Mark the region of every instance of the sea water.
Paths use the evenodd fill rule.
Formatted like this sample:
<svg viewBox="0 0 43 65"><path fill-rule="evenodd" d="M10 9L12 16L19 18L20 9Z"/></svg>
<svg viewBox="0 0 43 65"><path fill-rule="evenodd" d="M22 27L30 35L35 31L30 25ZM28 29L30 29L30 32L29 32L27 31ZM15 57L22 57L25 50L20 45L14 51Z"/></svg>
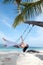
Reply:
<svg viewBox="0 0 43 65"><path fill-rule="evenodd" d="M20 48L12 47L13 46L7 47L3 46L3 44L0 44L0 51L6 51L4 52L14 51L18 51L20 52L24 49ZM39 51L39 50L43 51L43 47L32 47L28 46L30 47L26 50L34 50Z"/></svg>
<svg viewBox="0 0 43 65"><path fill-rule="evenodd" d="M0 47L0 51L8 52L11 51L18 51L20 52L24 49L21 48L9 47ZM43 51L43 47L29 47L28 50L34 50L39 51L39 50Z"/></svg>

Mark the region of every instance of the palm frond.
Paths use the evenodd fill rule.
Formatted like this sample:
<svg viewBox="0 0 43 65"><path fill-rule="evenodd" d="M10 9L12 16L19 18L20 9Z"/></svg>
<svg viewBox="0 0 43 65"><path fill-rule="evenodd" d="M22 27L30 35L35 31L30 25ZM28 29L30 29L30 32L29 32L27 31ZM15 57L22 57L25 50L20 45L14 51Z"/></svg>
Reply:
<svg viewBox="0 0 43 65"><path fill-rule="evenodd" d="M21 10L21 14L18 15L15 19L13 25L13 27L16 27L19 23L24 22L25 18L27 19L36 15L42 12L43 0L39 0L32 2L27 1L29 2L24 1L26 2L21 2L21 0L9 0L4 0L5 3L9 2L13 2L14 4L14 1L16 1L16 2L18 6L18 10L22 9L20 7L20 6L23 7L23 10Z"/></svg>
<svg viewBox="0 0 43 65"><path fill-rule="evenodd" d="M42 2L43 4L43 0L39 0L41 1L31 2L33 3L27 3L27 2L21 5L23 6L27 7L26 8L25 14L26 12L27 10L29 14L30 12L36 10L34 11L39 12L40 11L41 13L41 3L43 6ZM25 10L25 9L24 8L24 10ZM32 13L31 12L31 14L32 14Z"/></svg>
<svg viewBox="0 0 43 65"><path fill-rule="evenodd" d="M3 3L8 3L10 1L8 0L4 0Z"/></svg>
<svg viewBox="0 0 43 65"><path fill-rule="evenodd" d="M38 1L31 4L29 4L30 6L28 6L26 14L27 13L27 16L29 16L29 18L35 16L42 12L43 0ZM27 12L28 12L28 13Z"/></svg>
<svg viewBox="0 0 43 65"><path fill-rule="evenodd" d="M14 3L15 0L3 0L3 2L4 4L9 3Z"/></svg>
<svg viewBox="0 0 43 65"><path fill-rule="evenodd" d="M30 17L31 15L31 17L36 14L33 13L39 14L41 11L42 13L41 4L43 4L43 0L39 0L41 1L38 1L30 3L25 3L25 5L23 3L23 6L25 6L23 10L21 13L21 14L18 15L15 19L13 25L13 27L15 27L20 23L22 22L20 21L24 22L24 19L23 19L28 11L28 16ZM21 18L21 19L20 20L20 18Z"/></svg>
<svg viewBox="0 0 43 65"><path fill-rule="evenodd" d="M14 29L20 22L24 21L24 19L22 15L20 13L15 19L13 25Z"/></svg>
<svg viewBox="0 0 43 65"><path fill-rule="evenodd" d="M20 4L21 0L15 0L17 4Z"/></svg>

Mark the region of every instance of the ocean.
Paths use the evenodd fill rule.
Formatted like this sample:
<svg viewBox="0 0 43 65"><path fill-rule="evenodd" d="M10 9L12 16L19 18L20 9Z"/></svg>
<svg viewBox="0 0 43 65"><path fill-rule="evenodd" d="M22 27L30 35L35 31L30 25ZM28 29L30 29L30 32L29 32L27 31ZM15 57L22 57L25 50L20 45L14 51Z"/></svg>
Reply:
<svg viewBox="0 0 43 65"><path fill-rule="evenodd" d="M0 51L8 52L11 51L18 51L20 52L24 49L21 48L9 47L0 47ZM29 47L28 50L33 50L40 51L38 50L42 51L43 49L43 47Z"/></svg>

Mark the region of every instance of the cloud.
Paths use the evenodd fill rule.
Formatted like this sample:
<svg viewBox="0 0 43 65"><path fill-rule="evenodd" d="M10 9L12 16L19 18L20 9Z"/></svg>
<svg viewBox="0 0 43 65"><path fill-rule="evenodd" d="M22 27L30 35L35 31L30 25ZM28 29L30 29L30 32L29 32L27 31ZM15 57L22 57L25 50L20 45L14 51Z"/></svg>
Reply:
<svg viewBox="0 0 43 65"><path fill-rule="evenodd" d="M31 47L31 45L34 46L39 46L43 47L43 27L36 26L37 30L35 31L37 31L36 35L38 36L30 36L29 39L29 43ZM41 22L42 21L43 23L43 13L41 14L35 18L36 21L40 21Z"/></svg>
<svg viewBox="0 0 43 65"><path fill-rule="evenodd" d="M4 18L2 22L10 28L11 28L11 25L7 22L6 18L5 20Z"/></svg>
<svg viewBox="0 0 43 65"><path fill-rule="evenodd" d="M1 30L0 32L0 42L4 44L5 44L5 43L2 38L9 39L9 37L7 37Z"/></svg>
<svg viewBox="0 0 43 65"><path fill-rule="evenodd" d="M5 34L4 33L0 31L0 38L5 37Z"/></svg>
<svg viewBox="0 0 43 65"><path fill-rule="evenodd" d="M1 41L0 45L2 42L2 44L6 44L6 42L1 38L4 38L10 41L14 42L14 40L10 37L6 36L1 30L0 32L0 43Z"/></svg>
<svg viewBox="0 0 43 65"><path fill-rule="evenodd" d="M43 23L43 14L42 12L39 16L35 17L34 21L35 20L38 21L42 21Z"/></svg>
<svg viewBox="0 0 43 65"><path fill-rule="evenodd" d="M0 16L0 22L2 22L7 26L10 28L12 28L11 25L10 23L9 25L10 18L9 18L6 16L2 14Z"/></svg>
<svg viewBox="0 0 43 65"><path fill-rule="evenodd" d="M5 37L6 37L4 33L0 31L0 42L3 42L2 38Z"/></svg>
<svg viewBox="0 0 43 65"><path fill-rule="evenodd" d="M37 37L31 37L29 38L29 42L30 46L38 46L36 47L40 46L38 47L43 47L43 37L39 36Z"/></svg>

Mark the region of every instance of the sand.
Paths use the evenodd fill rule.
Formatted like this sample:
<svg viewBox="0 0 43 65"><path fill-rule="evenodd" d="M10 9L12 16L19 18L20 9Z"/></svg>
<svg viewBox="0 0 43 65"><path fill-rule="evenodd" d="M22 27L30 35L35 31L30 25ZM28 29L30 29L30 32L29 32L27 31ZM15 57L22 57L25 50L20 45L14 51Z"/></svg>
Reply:
<svg viewBox="0 0 43 65"><path fill-rule="evenodd" d="M9 52L0 52L0 65L43 65L43 52L37 53L26 53L20 52L22 53L18 52L13 52L15 51L11 52L13 51Z"/></svg>

